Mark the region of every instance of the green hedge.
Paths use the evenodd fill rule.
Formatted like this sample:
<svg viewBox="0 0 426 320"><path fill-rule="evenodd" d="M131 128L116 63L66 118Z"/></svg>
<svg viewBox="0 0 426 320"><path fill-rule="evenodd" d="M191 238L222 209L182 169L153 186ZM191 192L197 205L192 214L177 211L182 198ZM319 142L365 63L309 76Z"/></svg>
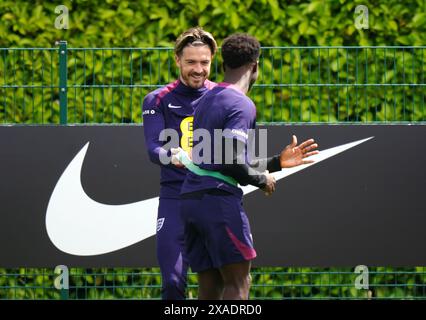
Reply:
<svg viewBox="0 0 426 320"><path fill-rule="evenodd" d="M424 267L398 268L369 267L369 289L356 289L355 284L357 275L352 268L256 268L252 270L252 287L250 293L251 299L404 299L425 299L425 285L426 275ZM158 268L144 269L125 269L117 268L113 270L105 268L83 269L72 268L70 272L68 299L160 299L161 279ZM0 299L60 299L65 297L64 293L54 288L54 280L56 276L51 269L22 269L0 269ZM188 287L187 298L197 298L197 278L195 274L190 274L188 278Z"/></svg>
<svg viewBox="0 0 426 320"><path fill-rule="evenodd" d="M316 45L426 45L426 3L422 0L412 0L406 1L394 0L358 1L346 0L281 1L275 0L164 0L156 1L142 0L136 1L106 0L68 0L52 3L42 0L29 1L21 0L2 0L0 4L0 47L52 47L57 39L67 40L72 47L138 47L171 46L179 33L192 26L199 25L213 33L220 43L229 34L235 32L248 32L258 37L263 46ZM54 11L55 7L62 3L68 7L70 16L70 27L67 31L54 29L54 21L58 15ZM365 4L369 9L369 29L360 31L355 28L355 7L359 4Z"/></svg>
<svg viewBox="0 0 426 320"><path fill-rule="evenodd" d="M248 32L258 37L263 46L284 46L391 45L416 46L426 44L426 17L424 1L378 1L362 2L369 7L369 30L357 30L354 25L356 1L293 1L289 4L275 0L239 1L232 0L218 1L181 0L177 1L63 1L69 9L70 19L68 30L57 30L54 26L56 5L40 1L34 2L6 0L0 3L0 47L38 47L55 48L55 40L66 40L71 48L99 47L171 47L177 35L190 26L200 25L214 34L220 44L223 38L235 31ZM262 53L260 78L250 95L259 109L259 121L289 122L384 121L423 121L425 117L424 49L343 49L264 49ZM68 118L71 123L92 122L141 122L141 101L147 92L176 78L177 74L173 59L173 51L144 50L98 51L70 50L68 56ZM28 50L0 50L0 123L59 123L58 55L56 51ZM213 68L213 80L221 80L219 56ZM99 84L117 87L99 88ZM364 86L365 82L377 86Z"/></svg>
<svg viewBox="0 0 426 320"><path fill-rule="evenodd" d="M426 66L424 48L393 48L340 48L332 47L292 48L275 47L263 49L260 59L260 77L249 94L258 108L258 122L349 122L422 121L426 120L425 95L426 89L425 80ZM143 97L152 90L177 78L177 72L173 57L173 49L67 49L67 99L68 123L140 123ZM23 50L11 49L0 49L0 123L59 123L59 52L55 49L48 50L32 49ZM213 63L211 79L218 81L222 79L219 54Z"/></svg>

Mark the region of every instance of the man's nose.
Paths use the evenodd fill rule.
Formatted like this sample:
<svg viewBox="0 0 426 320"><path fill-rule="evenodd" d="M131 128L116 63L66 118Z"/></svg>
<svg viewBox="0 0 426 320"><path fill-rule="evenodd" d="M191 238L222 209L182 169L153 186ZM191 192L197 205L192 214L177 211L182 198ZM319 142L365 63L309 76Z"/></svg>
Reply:
<svg viewBox="0 0 426 320"><path fill-rule="evenodd" d="M194 72L202 74L200 73L203 73L203 68L201 64L202 63L196 63L194 66Z"/></svg>

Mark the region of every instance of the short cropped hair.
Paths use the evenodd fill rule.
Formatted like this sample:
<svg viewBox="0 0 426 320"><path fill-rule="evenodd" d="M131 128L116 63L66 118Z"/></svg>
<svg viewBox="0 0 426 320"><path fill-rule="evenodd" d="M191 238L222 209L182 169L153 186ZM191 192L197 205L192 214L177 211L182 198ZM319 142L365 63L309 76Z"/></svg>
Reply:
<svg viewBox="0 0 426 320"><path fill-rule="evenodd" d="M177 39L175 43L174 51L177 56L181 56L183 49L187 46L197 46L208 45L210 49L212 56L216 53L217 49L217 44L214 38L211 33L205 31L200 27L195 27L189 29L180 35Z"/></svg>
<svg viewBox="0 0 426 320"><path fill-rule="evenodd" d="M234 69L242 66L248 64L257 62L260 54L260 45L259 41L255 38L247 34L237 33L230 36L225 39L222 45L222 54L223 62L224 66Z"/></svg>

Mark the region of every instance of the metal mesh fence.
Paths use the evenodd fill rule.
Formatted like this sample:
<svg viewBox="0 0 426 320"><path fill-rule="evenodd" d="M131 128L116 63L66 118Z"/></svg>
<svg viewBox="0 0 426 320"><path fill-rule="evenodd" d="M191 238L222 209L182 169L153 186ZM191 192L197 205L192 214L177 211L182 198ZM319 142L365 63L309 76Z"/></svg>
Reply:
<svg viewBox="0 0 426 320"><path fill-rule="evenodd" d="M260 77L249 94L258 107L258 122L316 122L325 123L348 122L417 122L425 120L425 64L424 47L264 47L259 61ZM58 49L0 49L0 123L133 123L141 123L141 104L145 95L150 91L176 79L177 73L172 48L68 48L62 41ZM211 77L213 81L221 81L221 62L218 54L213 61Z"/></svg>
<svg viewBox="0 0 426 320"><path fill-rule="evenodd" d="M421 122L425 121L425 47L264 47L259 61L260 77L249 94L258 108L258 122L323 123L346 123ZM142 123L141 108L143 98L148 92L174 80L177 76L172 48L67 48L66 42L59 42L57 48L0 48L0 124L41 124ZM390 268L372 266L369 270L369 289L356 289L355 284L357 275L352 268L256 268L252 270L251 299L425 299L425 267ZM70 269L70 290L57 290L54 285L55 274L52 269L0 269L0 299L160 299L161 279L158 268L140 269ZM218 54L212 64L211 81L221 81L221 62ZM197 298L197 275L190 273L187 297Z"/></svg>
<svg viewBox="0 0 426 320"><path fill-rule="evenodd" d="M393 268L375 267L369 269L368 283L362 283L364 287L356 287L357 278L359 274L355 273L353 268L254 268L251 273L253 282L250 294L251 299L384 299L426 299L426 273L424 267L408 268ZM161 293L161 278L158 268L132 269L82 269L74 268L70 270L69 290L59 290L55 288L54 281L57 276L52 269L21 269L11 270L0 270L0 299L140 299L160 299ZM197 283L195 274L189 273L187 296L191 300L197 297Z"/></svg>

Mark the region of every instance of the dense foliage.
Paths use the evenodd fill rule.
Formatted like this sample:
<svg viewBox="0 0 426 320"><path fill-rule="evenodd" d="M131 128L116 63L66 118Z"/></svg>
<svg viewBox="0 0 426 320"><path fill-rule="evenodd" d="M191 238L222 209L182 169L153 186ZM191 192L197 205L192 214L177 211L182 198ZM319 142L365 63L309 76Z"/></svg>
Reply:
<svg viewBox="0 0 426 320"><path fill-rule="evenodd" d="M104 123L141 122L141 101L147 92L177 77L172 50L146 49L150 47L171 47L177 35L190 26L200 25L214 34L219 43L232 32L248 32L258 37L264 47L277 46L282 48L266 48L262 51L260 80L250 95L258 106L260 122L280 122L393 121L421 121L425 119L424 48L299 48L295 46L338 46L393 45L414 46L425 44L425 1L372 1L365 3L369 9L369 29L356 30L355 2L351 1L294 1L287 3L274 0L242 1L231 0L221 1L110 1L81 1L63 2L69 8L69 30L57 30L54 25L59 13L55 13L55 5L40 1L33 3L25 1L4 1L0 3L0 47L36 48L43 47L52 49L0 50L0 123L59 123L59 104L65 105L59 99L59 76L65 77L64 73L59 73L59 53L54 41L65 40L69 44L66 62L68 72L67 83L68 121L73 123L90 122ZM220 55L213 66L213 80L221 80ZM74 49L87 47L93 48L126 47L130 49L113 50Z"/></svg>
<svg viewBox="0 0 426 320"><path fill-rule="evenodd" d="M403 299L425 299L425 267L400 268L370 267L368 289L362 288L357 289L355 285L358 275L353 268L256 268L251 271L253 280L250 295L252 299ZM147 299L160 299L161 279L158 268L132 269L101 269L97 268L89 269L74 268L70 270L69 292L55 289L54 282L57 275L53 273L53 269L0 269L0 299ZM189 285L187 298L197 298L197 283L195 274L190 274L188 279ZM362 286L368 284L361 282Z"/></svg>
<svg viewBox="0 0 426 320"><path fill-rule="evenodd" d="M426 41L425 25L426 21L425 2L421 0L400 1L396 0L377 0L361 1L369 10L369 30L359 30L355 29L355 9L359 2L348 0L298 0L290 1L268 0L168 0L154 1L146 0L132 1L110 0L65 0L61 3L69 8L69 30L57 30L53 25L58 14L54 12L55 8L60 2L51 3L41 0L28 1L20 0L3 0L0 4L0 47L52 47L57 39L67 40L72 47L138 47L171 46L179 33L192 26L199 25L210 31L220 42L231 33L240 31L251 33L259 39L263 46L320 45L424 45Z"/></svg>

